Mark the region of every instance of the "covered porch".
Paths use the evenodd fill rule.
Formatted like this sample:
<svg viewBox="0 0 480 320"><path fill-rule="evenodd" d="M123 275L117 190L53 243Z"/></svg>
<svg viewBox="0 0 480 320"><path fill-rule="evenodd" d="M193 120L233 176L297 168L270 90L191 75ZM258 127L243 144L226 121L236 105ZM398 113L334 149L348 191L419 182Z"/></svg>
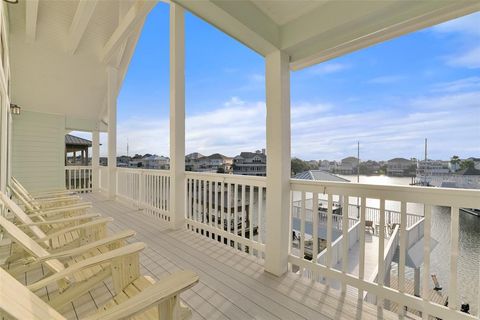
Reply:
<svg viewBox="0 0 480 320"><path fill-rule="evenodd" d="M277 277L264 271L263 261L257 257L239 251L186 229L176 230L169 229L167 225L159 222L157 216L146 214L143 210L125 205L124 201L110 200L102 193L83 194L84 199L93 202L92 211L116 219L110 225L111 231L118 231L130 228L138 232L132 240L145 242L147 246L141 259L142 273L152 276L156 280L177 270L193 270L200 275L200 283L183 294L182 298L193 311L193 319L362 319L397 319L398 315L357 299L356 295L344 293L308 279L303 279L296 274L290 273ZM78 304L74 304L70 314L72 318L93 309L108 297L108 291L95 290Z"/></svg>
<svg viewBox="0 0 480 320"><path fill-rule="evenodd" d="M195 319L388 319L411 316L404 307L421 311L423 317L469 320L476 316L461 313L457 275L459 248L459 208L480 208L480 192L473 190L372 185L325 181L305 181L291 178L290 73L380 42L480 10L479 1L358 1L351 7L340 1L311 2L298 5L292 1L277 6L261 1L170 1L170 170L150 170L117 168L117 98L145 19L157 1L82 1L56 2L31 0L10 8L12 68L6 63L1 73L2 106L0 189L7 193L10 179L13 175L33 191L65 186L63 136L69 129L92 132L92 166L88 170L88 185L68 186L93 203L93 211L116 219L109 227L114 231L130 227L137 232L136 239L149 245L141 259L143 271L157 279L178 269L192 269L200 275L200 284L187 291L183 298L192 309ZM185 41L184 18L187 10L199 16L262 55L265 59L267 177L255 177L185 172ZM429 300L432 207L447 207L451 214L449 270L449 306L443 306ZM417 236L423 238L422 292L418 297L405 291L406 252L410 245L408 204L422 205L422 227ZM397 289L390 287L385 280L393 250L386 247L387 202L398 203L398 231L399 264ZM367 200L378 200L378 240L375 279L365 273L366 242ZM358 221L358 267L354 274L348 270L350 197L355 198ZM50 153L36 162L20 161L24 149L37 137L50 147ZM322 261L305 259L306 224L311 226L313 240L318 238L319 223L325 223L325 249L313 241L311 256L324 256ZM97 306L108 290L98 295L91 293L66 314L71 318L77 318ZM292 251L292 198L300 199L297 220L300 237L298 252ZM100 132L108 132L108 167L100 167ZM344 216L333 218L333 198L343 199ZM317 212L319 195L326 196L326 213L322 222ZM338 223L344 240L341 246L333 242L333 225ZM320 276L341 283L339 291L315 280ZM13 116L9 108L11 101L23 107L22 115ZM386 310L387 300L398 305L397 314ZM307 199L311 199L315 214L306 215ZM247 231L246 221L258 228L258 235ZM13 96L7 88L11 71ZM8 21L3 2L2 22ZM71 86L72 73L78 77L77 82ZM48 80L34 75L51 74ZM2 60L8 61L9 55L3 52ZM3 25L1 39L7 39Z"/></svg>

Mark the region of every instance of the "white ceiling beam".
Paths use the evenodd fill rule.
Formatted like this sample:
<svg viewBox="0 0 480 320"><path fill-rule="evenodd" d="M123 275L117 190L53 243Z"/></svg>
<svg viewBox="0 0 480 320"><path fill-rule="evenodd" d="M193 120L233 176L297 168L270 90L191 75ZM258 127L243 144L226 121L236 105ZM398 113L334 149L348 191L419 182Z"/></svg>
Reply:
<svg viewBox="0 0 480 320"><path fill-rule="evenodd" d="M150 0L152 1L137 0L132 6L126 14L124 18L120 21L118 26L110 38L105 45L102 51L101 56L101 61L108 64L113 56L124 42L132 33L137 25L145 18L158 1Z"/></svg>
<svg viewBox="0 0 480 320"><path fill-rule="evenodd" d="M278 49L280 36L278 25L276 24L255 5L249 1L238 1L206 0L202 1L180 0L171 0L208 22L253 50L264 56Z"/></svg>
<svg viewBox="0 0 480 320"><path fill-rule="evenodd" d="M88 1L79 1L71 26L70 25L69 35L67 39L66 48L67 53L74 54L86 30L90 20L94 12L96 6L99 0L90 0Z"/></svg>
<svg viewBox="0 0 480 320"><path fill-rule="evenodd" d="M115 58L114 65L114 66L118 68L122 60L128 40L131 37L128 37L119 48ZM130 4L126 1L120 1L119 4L119 14L118 18L119 22L120 23L128 11L129 7L128 4Z"/></svg>
<svg viewBox="0 0 480 320"><path fill-rule="evenodd" d="M33 42L36 39L37 23L38 14L39 0L29 0L27 1L26 2L26 35L27 41Z"/></svg>
<svg viewBox="0 0 480 320"><path fill-rule="evenodd" d="M430 1L399 3L395 10L389 12L394 13L398 13L401 8L400 6L405 4L407 9L400 16L395 19L391 19L383 13L383 19L371 19L369 24L368 19L362 24L362 28L358 27L347 26L351 31L348 35L345 31L343 39L336 39L337 43L333 42L331 34L325 34L314 37L308 42L304 42L300 45L294 48L285 48L291 54L291 62L290 66L292 70L297 70L332 59L375 44L428 27L460 17L480 10L480 2L467 1L444 1L440 2ZM408 10L416 10L417 14L410 13ZM338 33L342 33L343 29L338 28Z"/></svg>

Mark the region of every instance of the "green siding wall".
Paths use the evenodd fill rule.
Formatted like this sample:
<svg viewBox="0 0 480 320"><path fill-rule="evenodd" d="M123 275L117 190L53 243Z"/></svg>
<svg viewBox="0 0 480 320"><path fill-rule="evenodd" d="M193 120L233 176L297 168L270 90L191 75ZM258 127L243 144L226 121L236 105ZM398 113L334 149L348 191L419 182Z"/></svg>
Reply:
<svg viewBox="0 0 480 320"><path fill-rule="evenodd" d="M21 114L13 117L12 166L12 175L18 179L28 189L34 191L49 189L65 188L64 152L65 120L63 116L24 111Z"/></svg>

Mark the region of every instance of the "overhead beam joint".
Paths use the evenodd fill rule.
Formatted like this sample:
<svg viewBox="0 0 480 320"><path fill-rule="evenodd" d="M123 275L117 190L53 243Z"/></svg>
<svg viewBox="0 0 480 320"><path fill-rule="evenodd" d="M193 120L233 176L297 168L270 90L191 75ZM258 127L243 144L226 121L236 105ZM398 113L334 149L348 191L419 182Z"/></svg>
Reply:
<svg viewBox="0 0 480 320"><path fill-rule="evenodd" d="M36 39L37 25L38 14L39 0L28 0L30 1L26 1L26 35L27 41L33 42Z"/></svg>
<svg viewBox="0 0 480 320"><path fill-rule="evenodd" d="M80 42L88 26L90 20L94 12L96 6L99 0L90 0L88 1L79 1L77 9L74 17L69 31L69 35L67 39L66 50L68 54L74 54L77 49Z"/></svg>

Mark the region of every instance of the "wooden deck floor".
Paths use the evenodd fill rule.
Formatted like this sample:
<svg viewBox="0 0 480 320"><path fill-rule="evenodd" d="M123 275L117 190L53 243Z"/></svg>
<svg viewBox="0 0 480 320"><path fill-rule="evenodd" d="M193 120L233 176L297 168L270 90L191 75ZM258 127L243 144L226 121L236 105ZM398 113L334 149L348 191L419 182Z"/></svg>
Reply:
<svg viewBox="0 0 480 320"><path fill-rule="evenodd" d="M253 257L186 230L173 231L167 229L164 223L157 219L116 201L107 200L102 194L87 194L82 197L93 203L92 212L98 212L105 216L112 216L115 220L110 227L112 232L129 228L137 231L134 241L141 241L147 243L147 249L143 252L141 260L143 274L152 276L156 280L177 270L188 269L196 271L200 277L200 283L183 294L182 298L193 311L193 319L343 319L398 319L397 315L388 311L378 310L376 306L357 301L356 297L341 295L339 291L320 284L304 280L291 273L279 278L264 272L262 264ZM100 300L108 298L109 284L105 283L97 292L89 293L69 311L69 317L73 319L89 313L101 304Z"/></svg>

